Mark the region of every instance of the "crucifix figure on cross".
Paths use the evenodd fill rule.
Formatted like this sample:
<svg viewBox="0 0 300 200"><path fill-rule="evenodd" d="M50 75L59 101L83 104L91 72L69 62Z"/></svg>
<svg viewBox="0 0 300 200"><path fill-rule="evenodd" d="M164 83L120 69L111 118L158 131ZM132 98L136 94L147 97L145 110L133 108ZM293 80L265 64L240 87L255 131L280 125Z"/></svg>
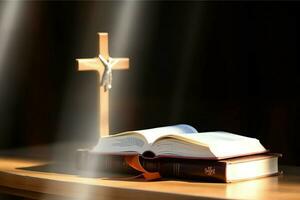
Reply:
<svg viewBox="0 0 300 200"><path fill-rule="evenodd" d="M129 58L113 58L109 56L108 39L108 33L98 33L99 37L99 53L98 57L92 58L80 59L76 59L78 64L78 71L94 70L98 72L100 80L99 88L100 92L99 107L99 122L100 128L99 133L101 137L109 135L109 91L112 87L112 70L123 70L129 68Z"/></svg>

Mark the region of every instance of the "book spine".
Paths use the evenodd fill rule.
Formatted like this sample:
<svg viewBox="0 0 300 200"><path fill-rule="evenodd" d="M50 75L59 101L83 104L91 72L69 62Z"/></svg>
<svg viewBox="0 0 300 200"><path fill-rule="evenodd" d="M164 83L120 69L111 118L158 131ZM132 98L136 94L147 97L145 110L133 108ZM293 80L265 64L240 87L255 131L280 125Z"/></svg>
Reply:
<svg viewBox="0 0 300 200"><path fill-rule="evenodd" d="M176 178L181 179L200 180L219 181L226 182L226 164L222 162L212 161L195 160L185 159L166 158L156 159L148 159L140 158L141 165L149 172L159 172L163 178ZM78 169L91 171L98 172L120 173L133 174L135 175L140 173L130 167L125 161L123 156L102 156L89 153L87 158L81 160L85 162L77 164ZM78 158L76 162L80 162Z"/></svg>
<svg viewBox="0 0 300 200"><path fill-rule="evenodd" d="M213 180L226 182L226 164L221 162L211 161L196 160L182 159L168 159L164 158L166 159L152 160L142 159L141 162L145 169L149 171L159 171L162 177L169 177L183 179L193 179L198 180L196 179L207 180L212 181Z"/></svg>

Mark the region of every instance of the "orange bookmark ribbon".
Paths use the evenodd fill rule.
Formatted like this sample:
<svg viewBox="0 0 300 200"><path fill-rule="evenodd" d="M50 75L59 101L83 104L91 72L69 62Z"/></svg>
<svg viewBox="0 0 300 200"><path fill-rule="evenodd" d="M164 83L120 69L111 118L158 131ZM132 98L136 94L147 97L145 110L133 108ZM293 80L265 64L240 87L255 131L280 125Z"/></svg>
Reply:
<svg viewBox="0 0 300 200"><path fill-rule="evenodd" d="M132 155L128 156L125 156L125 160L128 165L138 171L142 172L142 174L146 181L147 180L153 180L161 178L159 172L148 172L148 171L144 169L139 160L139 156L137 155Z"/></svg>

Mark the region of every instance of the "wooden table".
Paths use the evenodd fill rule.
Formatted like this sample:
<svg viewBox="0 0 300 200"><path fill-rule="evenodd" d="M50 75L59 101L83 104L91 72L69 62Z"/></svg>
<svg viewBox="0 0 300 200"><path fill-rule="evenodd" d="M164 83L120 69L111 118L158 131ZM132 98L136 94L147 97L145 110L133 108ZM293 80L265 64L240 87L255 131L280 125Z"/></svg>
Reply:
<svg viewBox="0 0 300 200"><path fill-rule="evenodd" d="M211 183L182 181L168 180L152 182L147 182L139 180L130 181L110 180L103 178L89 178L78 175L72 163L66 162L50 162L46 160L19 157L15 156L0 156L0 192L7 193L32 199L147 199L173 199L252 199L300 199L300 167L283 167L284 174L279 176L258 179L254 180L228 184L222 183Z"/></svg>

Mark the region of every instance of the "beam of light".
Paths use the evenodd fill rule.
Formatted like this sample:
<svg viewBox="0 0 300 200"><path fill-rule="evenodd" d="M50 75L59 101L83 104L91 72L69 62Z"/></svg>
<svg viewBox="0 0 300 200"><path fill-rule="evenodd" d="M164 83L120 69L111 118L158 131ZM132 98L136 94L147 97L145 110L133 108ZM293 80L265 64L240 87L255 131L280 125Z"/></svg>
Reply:
<svg viewBox="0 0 300 200"><path fill-rule="evenodd" d="M121 1L116 4L111 4L116 6L116 9L110 9L114 12L110 12L105 21L101 21L103 18L101 14L105 8L105 4L100 3L90 9L90 20L87 20L87 25L85 28L87 31L80 35L79 41L84 41L78 44L78 49L91 49L90 44L98 44L97 32L108 32L109 36L110 57L129 57L129 49L135 44L133 40L137 25L135 24L139 14L141 13L139 3L135 1ZM71 119L69 120L61 120L59 127L59 140L68 137L68 136L64 130L74 130L78 124L74 123L75 117L69 114L72 108L74 110L74 100L72 99L73 91L78 90L78 94L85 96L89 94L91 90L96 92L99 90L95 88L89 88L89 83L85 82L75 85L70 82L67 87L71 93L66 92L65 97L63 101L62 108L65 112L62 112L61 119ZM124 101L119 101L124 90L122 86L123 76L126 72L122 70L113 70L113 74L112 89L110 97L110 108L116 108L116 110L124 105ZM111 129L116 126L122 126L122 124L126 124L126 121L117 116L118 117L111 117L110 125ZM91 133L98 133L98 131L93 129L95 128L93 119L81 123L87 124L91 124L90 129ZM86 117L90 119L90 116L95 116L95 112L91 111L89 116ZM130 66L128 74L129 73L134 66ZM95 20L99 18L99 26ZM90 58L95 55L89 54ZM86 42L88 40L92 41L90 43ZM94 104L94 100L89 102ZM112 111L109 116L113 116ZM87 135L87 137L91 137L91 134ZM88 87L89 92L86 92ZM109 26L105 26L107 23ZM92 95L90 96L94 97L96 96ZM96 45L98 49L98 45ZM68 123L64 122L68 121Z"/></svg>
<svg viewBox="0 0 300 200"><path fill-rule="evenodd" d="M16 24L16 20L18 16L18 12L20 7L20 2L18 1L7 1L5 2L1 2L5 4L4 5L1 10L0 19L0 76L2 75L3 69L3 65L5 60L6 52L8 48L9 43L11 42L11 38L13 37L13 30Z"/></svg>
<svg viewBox="0 0 300 200"><path fill-rule="evenodd" d="M137 18L140 11L138 4L136 1L127 1L123 2L121 7L119 13L115 19L113 30L112 32L114 33L112 36L115 44L117 44L118 48L118 54L128 54L128 50L127 49L133 41L130 40L131 36L133 33L133 23L135 18Z"/></svg>
<svg viewBox="0 0 300 200"><path fill-rule="evenodd" d="M13 41L12 40L15 35L14 30L17 26L17 20L20 16L20 12L21 3L17 1L6 1L4 2L0 2L1 7L0 8L0 113L2 113L1 120L1 130L2 134L0 136L0 140L4 145L11 136L7 134L9 127L10 118L8 116L4 116L4 113L7 113L8 104L10 103L11 94L12 90L10 82L13 82L10 79L12 69L4 67L7 63L10 58L8 54L10 45Z"/></svg>
<svg viewBox="0 0 300 200"><path fill-rule="evenodd" d="M138 67L132 65L132 59L130 56L130 50L133 49L136 44L135 38L144 35L140 32L143 31L144 23L139 21L143 12L144 8L138 1L123 1L118 12L119 13L114 19L114 24L112 28L112 33L110 37L112 50L112 57L129 57L130 61L129 72L121 71L113 71L113 86L112 93L115 95L111 95L110 102L111 108L115 108L116 111L129 109L131 100L126 101L125 97L131 95L129 94L133 92L133 88L127 90L125 94L124 90L124 86L131 84L129 83L124 83L124 81L128 81L125 74L133 74L133 68ZM130 123L130 116L125 118L120 116L115 113L111 113L111 131L113 127L122 127L128 123ZM121 102L120 99L124 99Z"/></svg>
<svg viewBox="0 0 300 200"><path fill-rule="evenodd" d="M117 15L112 21L113 25L111 33L113 33L109 37L109 44L111 47L113 42L117 47L117 52L111 52L111 57L123 57L128 56L128 50L133 41L129 39L134 37L132 37L133 32L134 20L136 18L140 11L138 7L137 2L133 1L125 1L121 3L120 2L121 6ZM121 93L122 87L122 76L114 76L112 86L115 93ZM110 132L112 129L112 125L120 124L125 123L117 117L117 119L113 119L111 116L110 121ZM124 102L119 102L120 99L118 97L114 99L110 97L110 103L112 106L116 106L116 104L123 105ZM85 188L85 192L82 192L81 199L90 199L91 191ZM89 163L89 169L97 169L99 163ZM131 66L129 69L130 70ZM119 72L122 73L124 72Z"/></svg>
<svg viewBox="0 0 300 200"><path fill-rule="evenodd" d="M117 51L110 51L111 57L128 57L128 48L132 42L129 38L133 38L132 34L134 19L140 11L138 10L137 2L133 1L124 1L118 3L119 10L118 8L116 13L109 13L114 16L111 21L112 27L108 30L109 36L109 45L111 50L114 43L117 48L113 48ZM81 191L80 196L77 197L82 200L87 199L93 199L90 189L86 187L81 188L80 186L72 186L70 187L76 187L71 189L77 189ZM67 124L62 124L58 134L62 133L59 138L66 136L63 129L68 130L75 130L71 127L77 127L72 120L62 120L62 122ZM121 92L122 81L122 77L118 76L115 78L114 74L112 86L112 90L117 93ZM72 95L67 95L64 103L63 110L75 109L74 102L70 100ZM78 90L82 92L76 93L77 94L84 95L84 90L85 86L81 85L74 86L70 86L70 91ZM93 174L93 169L97 169L99 163L92 162L94 163L87 163L88 167L92 171L88 174ZM110 104L114 106L123 102L117 102L120 100L118 98L114 99L110 97ZM117 123L123 123L121 119L114 120L111 117L110 126L111 126ZM91 130L97 127L94 123L88 122L91 124L90 129L91 132L96 134L99 131L95 130ZM86 31L90 33L94 30L95 25L94 23L90 23L87 29L92 31ZM60 154L57 150L53 156L56 160L60 160ZM60 117L67 119L72 119L73 116L69 116L69 113ZM98 30L92 34L96 34L97 32L106 31L104 26L103 29ZM94 137L87 133L87 137ZM84 118L88 121L89 115ZM98 91L94 88L90 88L94 91ZM79 147L75 143L75 147ZM98 11L97 9L97 14L101 9ZM92 37L89 34L88 37ZM82 46L86 46L83 43ZM85 82L80 84L86 84ZM81 122L86 124L87 122ZM59 145L58 143L53 145ZM93 148L90 145L89 148Z"/></svg>
<svg viewBox="0 0 300 200"><path fill-rule="evenodd" d="M121 1L116 4L117 8L114 12L109 14L113 16L107 20L111 26L108 31L109 37L109 45L110 49L114 49L114 51L110 51L111 57L128 57L128 50L134 41L130 39L134 33L135 28L134 26L135 20L140 12L138 1ZM68 84L64 99L62 105L62 114L59 118L63 118L59 124L59 128L58 140L71 136L64 130L75 130L79 122L74 123L76 116L70 115L77 105L72 98L75 90L81 91L76 93L85 96L91 93L87 91L88 83L82 83L78 84ZM112 94L110 97L110 107L119 107L123 105L124 101L120 101L118 97L122 94L122 80L124 71L117 72L113 69L112 93L117 94L114 99ZM98 43L96 37L90 35L91 33L96 36L97 32L105 32L105 26L99 28L101 30L95 30L95 21L89 20L87 28L89 35L84 34L83 38L78 38L82 41L86 41L84 38L93 38L93 43ZM90 115L85 117L87 122L81 122L85 124L90 124L90 133L97 133L99 132L95 128L94 122L99 120L90 119L91 116L95 116L96 113L90 112ZM124 124L124 121L117 116L114 120L111 116L110 126L118 124ZM93 13L97 13L96 16L98 17L103 8L101 3L96 11L91 10L91 16L96 17ZM88 91L98 91L98 84L96 88L92 87L88 89ZM92 138L91 134L86 134L87 141ZM79 44L80 48L84 47L87 48L86 43ZM88 101L93 103L95 101ZM90 96L94 97L96 96L92 95ZM111 47L115 46L115 48Z"/></svg>
<svg viewBox="0 0 300 200"><path fill-rule="evenodd" d="M112 57L120 57L128 55L128 49L132 41L128 38L133 38L131 34L132 34L134 18L138 16L139 10L136 1L126 1L122 3L122 4L118 13L114 19L111 33L113 33L109 38L110 45L114 42L117 46L117 51L116 55L112 55ZM113 79L113 89L116 93L120 93L122 89L121 90L122 82L122 76L118 76L118 77ZM113 119L111 116L110 121L110 132L112 129L112 125L116 125L116 123L125 123L120 119ZM82 199L87 199L91 198L89 189L82 193ZM114 99L110 97L110 104L113 106L120 103L118 98ZM91 165L96 165L94 166L90 166L91 169L97 169L97 163L88 163Z"/></svg>

